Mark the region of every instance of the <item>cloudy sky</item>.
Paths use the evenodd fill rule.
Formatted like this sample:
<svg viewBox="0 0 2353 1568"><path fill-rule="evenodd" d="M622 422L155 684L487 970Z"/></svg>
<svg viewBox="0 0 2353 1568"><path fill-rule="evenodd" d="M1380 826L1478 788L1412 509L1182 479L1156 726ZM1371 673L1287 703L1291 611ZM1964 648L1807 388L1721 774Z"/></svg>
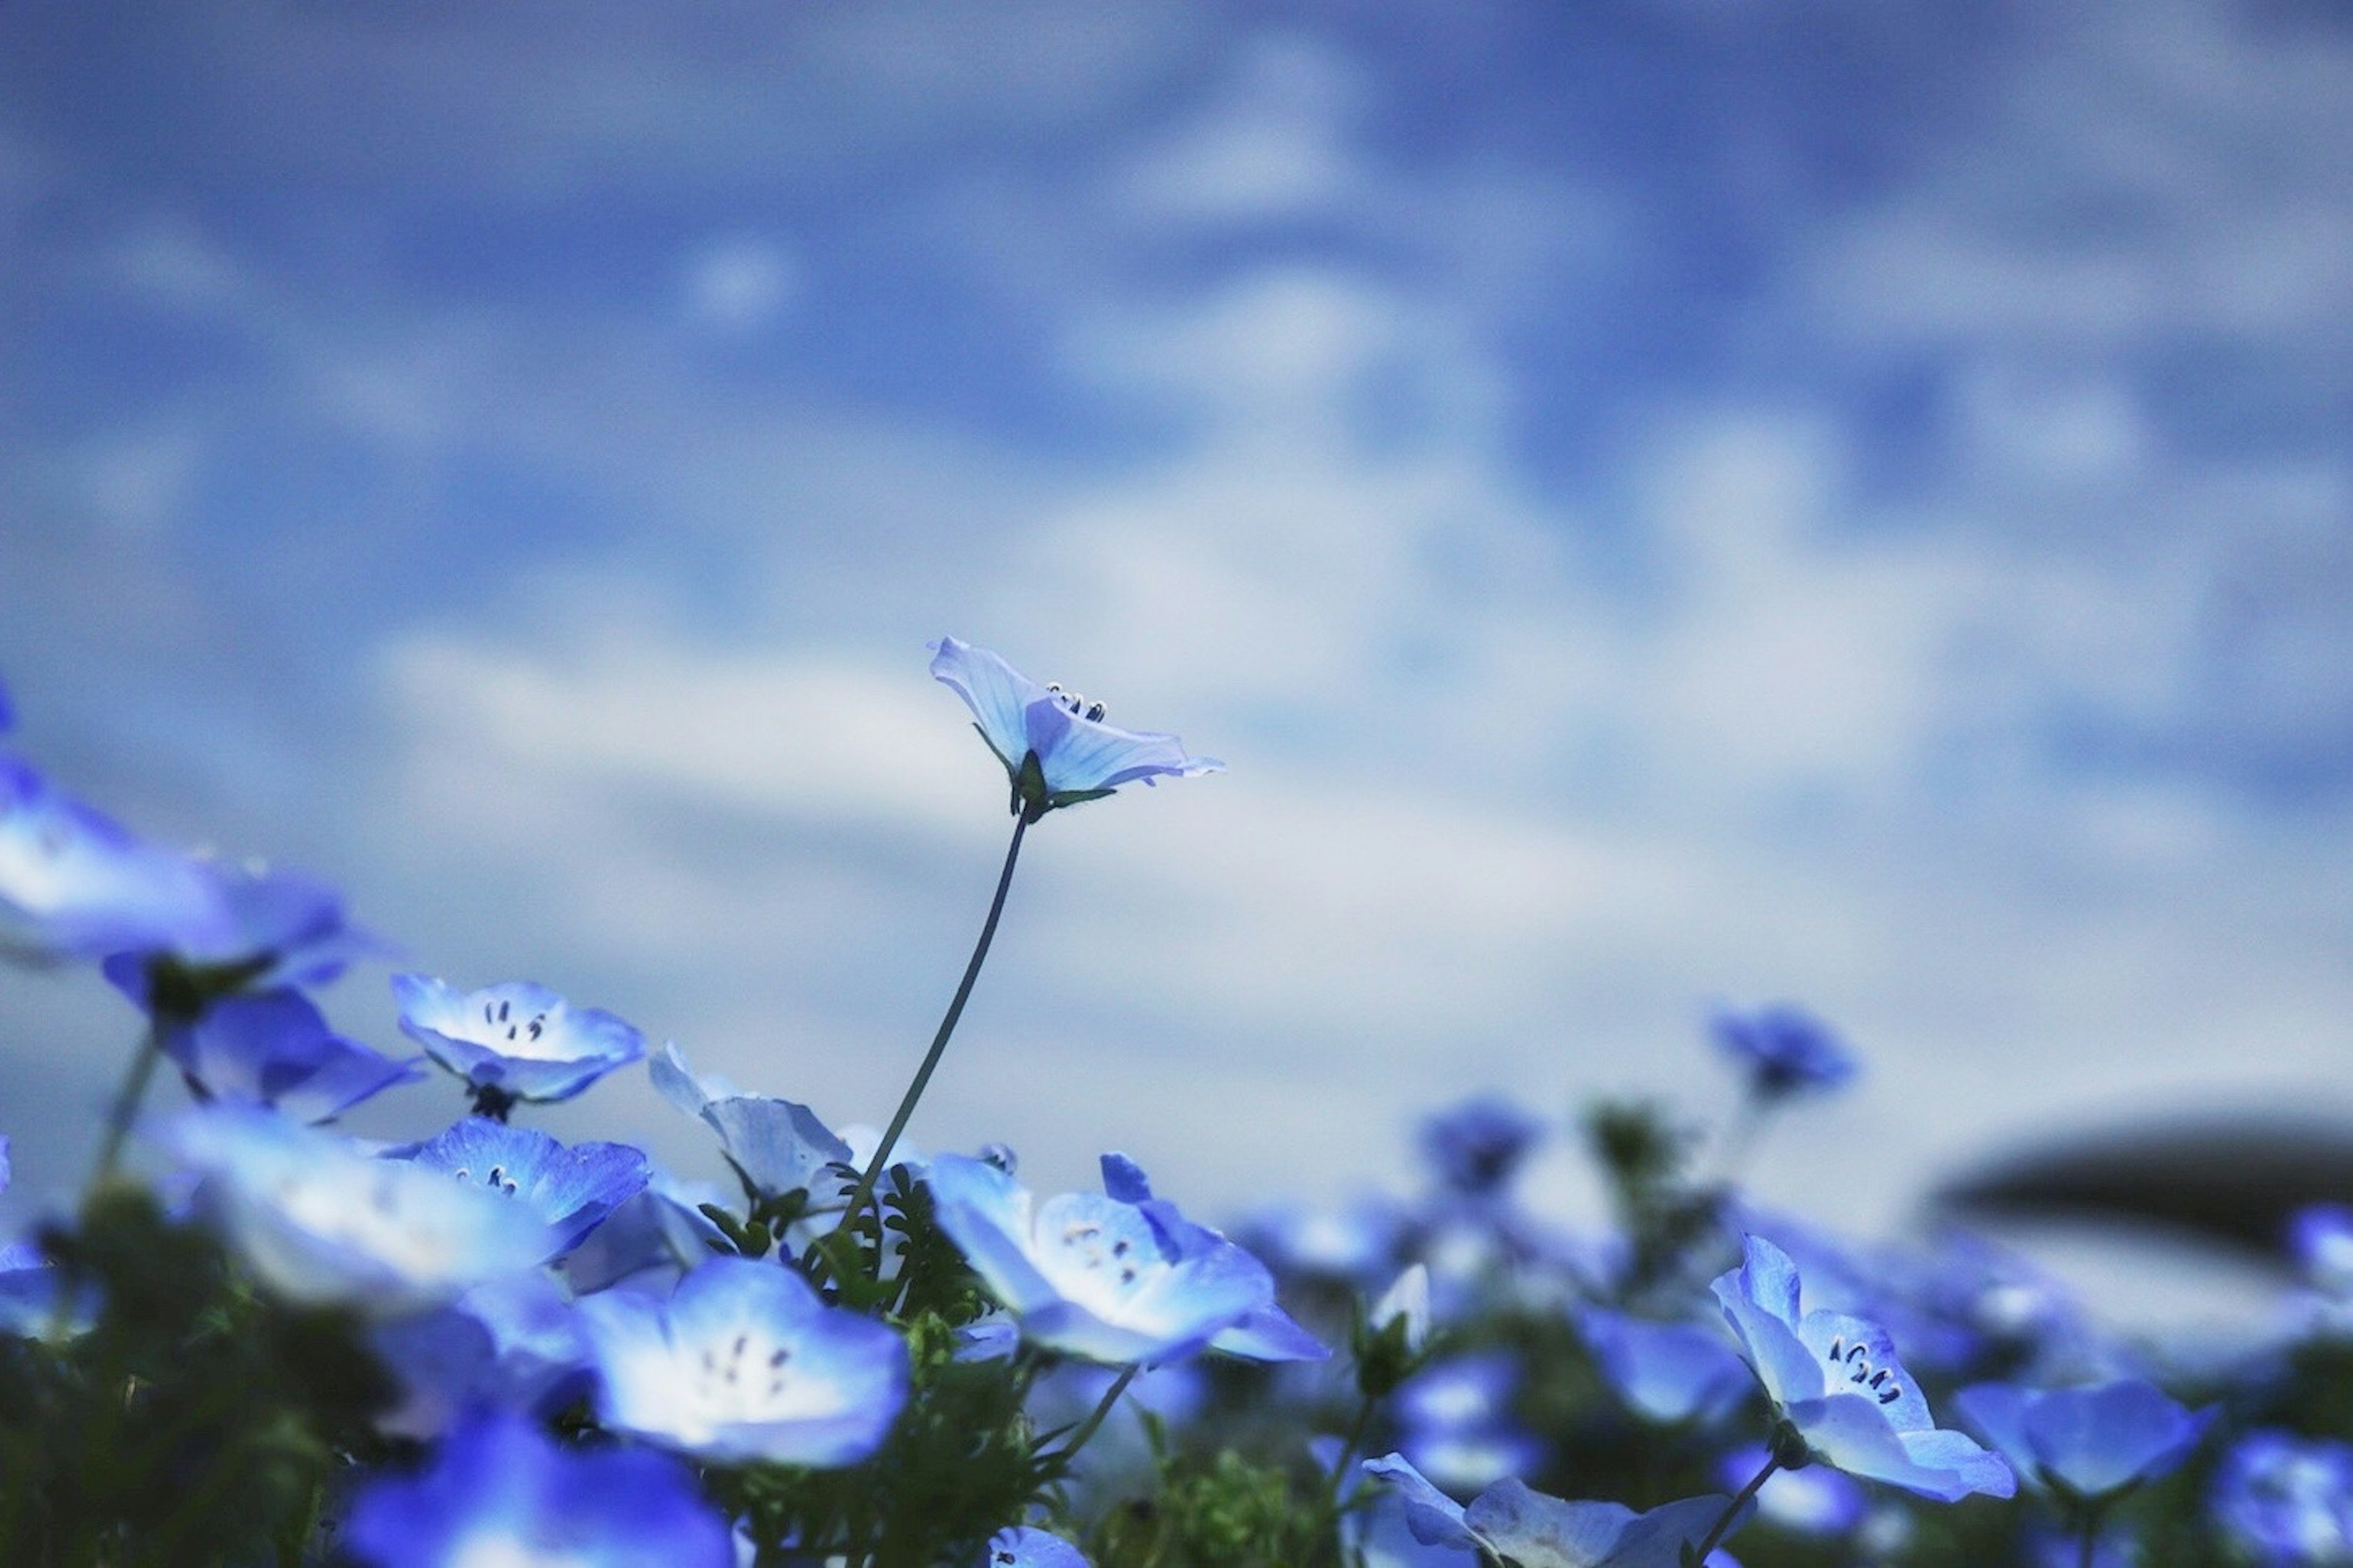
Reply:
<svg viewBox="0 0 2353 1568"><path fill-rule="evenodd" d="M1000 773L923 667L925 640L952 631L1229 762L1230 773L1056 815L1032 837L996 957L914 1136L933 1148L1009 1140L1042 1184L1078 1184L1115 1146L1207 1213L1399 1181L1415 1115L1482 1088L1561 1111L1597 1092L1673 1092L1709 1116L1726 1100L1700 1027L1712 1003L1799 999L1841 1026L1871 1064L1853 1094L1781 1130L1757 1170L1766 1194L1865 1230L1898 1222L1934 1184L2018 1138L2215 1103L2353 1111L2353 21L2326 0L2092 0L2065 6L1841 0L1603 0L1588 5L989 3L662 7L596 0L477 5L26 0L0 11L0 658L33 755L148 833L329 875L417 966L467 984L532 976L680 1041L698 1065L849 1122L886 1117L955 983L1008 831ZM132 1022L90 975L0 976L0 1093L26 1201L76 1178ZM643 1131L690 1171L712 1162L637 1079L550 1118L563 1133ZM398 1043L381 965L336 989L335 1017L380 1047ZM438 1085L393 1115L415 1126L450 1109Z"/></svg>

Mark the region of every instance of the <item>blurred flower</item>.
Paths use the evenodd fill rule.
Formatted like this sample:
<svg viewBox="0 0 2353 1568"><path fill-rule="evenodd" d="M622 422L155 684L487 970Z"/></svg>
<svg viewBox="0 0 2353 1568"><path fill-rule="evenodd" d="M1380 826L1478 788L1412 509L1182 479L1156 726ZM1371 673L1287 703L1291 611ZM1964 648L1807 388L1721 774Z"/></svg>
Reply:
<svg viewBox="0 0 2353 1568"><path fill-rule="evenodd" d="M1418 1355L1428 1342L1430 1325L1430 1277L1426 1266L1417 1263L1405 1269L1369 1310L1366 1326L1377 1335L1388 1331L1393 1323L1398 1325L1403 1350L1409 1355Z"/></svg>
<svg viewBox="0 0 2353 1568"><path fill-rule="evenodd" d="M1762 1100L1777 1100L1800 1091L1834 1089L1846 1083L1858 1071L1856 1060L1826 1026L1797 1007L1786 1004L1768 1005L1746 1014L1720 1010L1712 1020L1712 1032L1718 1047L1746 1071L1751 1093Z"/></svg>
<svg viewBox="0 0 2353 1568"><path fill-rule="evenodd" d="M470 1116L426 1142L390 1152L394 1157L409 1159L421 1168L442 1172L525 1206L550 1229L554 1256L569 1250L618 1205L646 1187L651 1171L645 1153L631 1145L596 1142L568 1147L542 1131Z"/></svg>
<svg viewBox="0 0 2353 1568"><path fill-rule="evenodd" d="M1425 1368L1398 1387L1391 1412L1400 1430L1399 1448L1420 1472L1457 1489L1472 1490L1541 1465L1547 1452L1544 1444L1518 1423L1511 1414L1521 1374L1517 1357L1508 1350L1494 1349L1448 1357Z"/></svg>
<svg viewBox="0 0 2353 1568"><path fill-rule="evenodd" d="M2227 1455L2216 1477L2211 1496L2211 1512L2226 1536L2269 1568L2353 1563L2353 1446L2331 1439L2312 1439L2269 1429L2248 1433Z"/></svg>
<svg viewBox="0 0 2353 1568"><path fill-rule="evenodd" d="M1810 1456L1851 1473L1949 1502L1975 1491L2008 1498L2016 1488L2009 1465L1959 1432L1935 1428L1924 1396L1899 1363L1884 1329L1866 1320L1820 1309L1800 1314L1800 1278L1786 1253L1759 1237L1744 1237L1745 1263L1714 1281L1712 1289L1777 1413Z"/></svg>
<svg viewBox="0 0 2353 1568"><path fill-rule="evenodd" d="M511 1414L483 1414L456 1429L419 1476L373 1481L355 1498L340 1540L354 1556L379 1568L733 1568L735 1558L730 1526L702 1498L685 1469L666 1456L632 1448L578 1450L558 1447L528 1420Z"/></svg>
<svg viewBox="0 0 2353 1568"><path fill-rule="evenodd" d="M1005 1172L982 1161L947 1154L933 1160L925 1173L935 1219L1034 1343L1109 1364L1165 1363L1211 1346L1263 1361L1300 1359L1328 1353L1275 1306L1272 1277L1254 1257L1210 1230L1184 1220L1172 1205L1152 1197L1141 1173L1121 1156L1104 1156L1105 1194L1065 1194L1038 1203Z"/></svg>
<svg viewBox="0 0 2353 1568"><path fill-rule="evenodd" d="M1629 1406L1654 1422L1711 1421L1727 1412L1750 1387L1749 1373L1739 1353L1716 1331L1697 1324L1651 1322L1590 1306L1577 1314L1578 1323L1602 1376Z"/></svg>
<svg viewBox="0 0 2353 1568"><path fill-rule="evenodd" d="M200 1177L196 1202L240 1258L271 1289L301 1302L343 1304L387 1315L446 1301L473 1285L537 1264L554 1250L554 1236L530 1208L405 1161L377 1159L334 1134L301 1126L259 1107L222 1102L183 1114L165 1128L162 1142Z"/></svg>
<svg viewBox="0 0 2353 1568"><path fill-rule="evenodd" d="M989 1540L979 1561L981 1568L1088 1568L1087 1560L1072 1544L1046 1531L1018 1525L999 1531Z"/></svg>
<svg viewBox="0 0 2353 1568"><path fill-rule="evenodd" d="M78 1295L71 1310L60 1319L58 1308L64 1278L37 1247L21 1241L0 1245L0 1334L29 1338L48 1337L53 1331L70 1336L85 1331L95 1321L99 1300L94 1289L86 1289ZM0 1134L0 1193L5 1193L12 1178L10 1138Z"/></svg>
<svg viewBox="0 0 2353 1568"><path fill-rule="evenodd" d="M1223 770L1220 761L1188 756L1174 734L1121 730L1104 722L1105 706L1052 685L1041 686L1015 671L999 656L949 637L932 644L931 673L963 697L973 712L982 737L1007 769L1014 792L1015 811L1033 822L1050 810L1101 797L1125 783L1141 780L1149 785L1161 776L1193 776Z"/></svg>
<svg viewBox="0 0 2353 1568"><path fill-rule="evenodd" d="M2289 1222L2289 1240L2295 1258L2314 1288L2333 1296L2353 1297L2353 1210L2338 1204L2315 1204L2297 1210Z"/></svg>
<svg viewBox="0 0 2353 1568"><path fill-rule="evenodd" d="M1865 1489L1839 1470L1824 1466L1810 1466L1799 1469L1780 1469L1770 1475L1756 1495L1758 1517L1794 1533L1816 1536L1842 1535L1862 1521L1869 1502ZM1728 1452L1716 1465L1715 1476L1720 1483L1737 1491L1763 1468L1771 1454L1763 1445L1751 1445Z"/></svg>
<svg viewBox="0 0 2353 1568"><path fill-rule="evenodd" d="M499 1116L516 1100L557 1101L577 1095L604 1075L643 1056L644 1040L637 1029L607 1011L573 1008L555 993L531 983L507 982L461 994L438 979L402 973L392 978L403 1029L438 1063L473 1086L478 1110Z"/></svg>
<svg viewBox="0 0 2353 1568"><path fill-rule="evenodd" d="M526 1269L470 1289L449 1306L377 1325L371 1333L370 1344L399 1378L407 1394L400 1409L377 1424L387 1432L417 1438L433 1437L468 1411L489 1406L545 1415L589 1392L591 1358L570 1298L560 1284L544 1270Z"/></svg>
<svg viewBox="0 0 2353 1568"><path fill-rule="evenodd" d="M1500 1095L1473 1097L1424 1119L1419 1129L1422 1153L1443 1185L1451 1192L1467 1196L1483 1196L1498 1191L1513 1175L1545 1128L1542 1121Z"/></svg>
<svg viewBox="0 0 2353 1568"><path fill-rule="evenodd" d="M125 950L205 944L225 931L229 917L215 884L187 858L145 843L103 815L58 790L30 765L0 753L0 935L39 954L92 958Z"/></svg>
<svg viewBox="0 0 2353 1568"><path fill-rule="evenodd" d="M201 1100L228 1100L269 1106L293 1119L311 1123L327 1121L386 1088L423 1077L415 1058L399 1062L332 1032L319 1009L298 990L280 988L250 994L235 994L214 1001L195 1020L174 1024L164 1032L163 1050L179 1068L192 1093Z"/></svg>
<svg viewBox="0 0 2353 1568"><path fill-rule="evenodd" d="M671 1041L649 1059L649 1073L656 1087L673 1106L708 1124L719 1136L729 1161L745 1184L764 1199L805 1190L816 1200L838 1202L847 1196L855 1178L836 1168L850 1166L855 1152L803 1104L769 1097L740 1094L720 1079L702 1079L692 1074L680 1047Z"/></svg>
<svg viewBox="0 0 2353 1568"><path fill-rule="evenodd" d="M335 979L355 958L391 951L383 940L350 922L340 893L324 882L255 862L237 866L201 859L191 863L212 889L224 918L201 929L111 955L102 967L108 979L144 1010L169 1016L193 1017L223 995L324 984Z"/></svg>
<svg viewBox="0 0 2353 1568"><path fill-rule="evenodd" d="M1962 1415L2022 1475L2040 1483L2069 1507L2100 1507L2145 1482L2170 1474L2197 1445L2218 1412L2214 1407L2192 1414L2146 1380L2126 1379L2094 1385L2038 1390L2000 1382L1963 1388L1954 1398Z"/></svg>
<svg viewBox="0 0 2353 1568"><path fill-rule="evenodd" d="M882 1443L907 1396L910 1362L904 1342L889 1327L848 1310L827 1306L799 1272L770 1263L716 1257L688 1274L666 1301L633 1292L610 1292L584 1299L575 1309L591 1342L602 1382L597 1408L603 1425L720 1462L760 1461L820 1467L843 1466L866 1458Z"/></svg>
<svg viewBox="0 0 2353 1568"><path fill-rule="evenodd" d="M1421 1475L1402 1455L1364 1461L1363 1471L1388 1482L1404 1500L1408 1528L1425 1545L1465 1548L1527 1568L1680 1568L1688 1550L1703 1542L1731 1505L1727 1497L1712 1495L1681 1500L1641 1514L1614 1502L1569 1501L1536 1492L1514 1479L1498 1481L1465 1506L1456 1504ZM1711 1565L1725 1561L1711 1553Z"/></svg>

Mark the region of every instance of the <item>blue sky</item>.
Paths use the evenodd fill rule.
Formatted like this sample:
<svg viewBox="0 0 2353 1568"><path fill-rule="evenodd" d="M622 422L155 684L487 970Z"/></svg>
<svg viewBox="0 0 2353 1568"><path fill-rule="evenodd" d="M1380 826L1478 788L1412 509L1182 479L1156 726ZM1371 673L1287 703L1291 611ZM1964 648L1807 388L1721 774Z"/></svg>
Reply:
<svg viewBox="0 0 2353 1568"><path fill-rule="evenodd" d="M50 1L0 12L0 648L33 753L145 830L326 873L422 967L465 984L530 975L679 1039L698 1063L847 1122L886 1116L953 983L1001 845L995 765L923 670L924 640L953 631L1229 761L1230 773L1060 815L1034 840L997 958L915 1136L938 1147L1007 1138L1049 1184L1121 1146L1207 1209L1395 1180L1419 1109L1493 1086L1556 1109L1603 1089L1723 1097L1698 1026L1711 1001L1802 1000L1853 1037L1872 1076L1766 1151L1765 1192L1867 1228L1894 1221L1935 1181L2019 1135L2214 1102L2353 1110L2352 860L2353 318L2353 26L2335 5L2105 0L2068 6L1668 0L1572 5L1069 5L329 6L205 0L171 9ZM93 979L45 977L0 990L0 1088L28 1191L79 1168L63 1107L95 1107L130 1027ZM563 1132L641 1128L670 1114L636 1083L563 1113ZM353 1033L395 1043L381 973L358 973L332 999Z"/></svg>

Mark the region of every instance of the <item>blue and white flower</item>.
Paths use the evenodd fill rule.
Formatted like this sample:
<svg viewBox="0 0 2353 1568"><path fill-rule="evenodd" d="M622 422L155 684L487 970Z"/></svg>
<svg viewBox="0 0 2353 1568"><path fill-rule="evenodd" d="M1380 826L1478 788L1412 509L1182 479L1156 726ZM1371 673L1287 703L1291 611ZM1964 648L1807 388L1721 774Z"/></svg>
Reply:
<svg viewBox="0 0 2353 1568"><path fill-rule="evenodd" d="M1936 1428L1924 1396L1899 1362L1886 1331L1868 1320L1820 1309L1801 1312L1799 1275L1788 1256L1771 1243L1753 1235L1744 1238L1745 1263L1714 1281L1712 1289L1779 1419L1810 1456L1852 1474L1948 1502L1973 1492L2002 1497L2013 1496L2016 1482L2009 1465L1960 1432Z"/></svg>
<svg viewBox="0 0 2353 1568"><path fill-rule="evenodd" d="M1049 1531L1027 1526L1016 1526L1001 1531L990 1538L979 1560L978 1568L1088 1568L1087 1560L1072 1544Z"/></svg>
<svg viewBox="0 0 2353 1568"><path fill-rule="evenodd" d="M1403 1500L1407 1524L1416 1540L1426 1545L1472 1550L1487 1559L1508 1560L1525 1568L1679 1568L1687 1550L1704 1542L1732 1505L1727 1497L1709 1495L1677 1500L1642 1513L1613 1502L1566 1500L1535 1491L1514 1478L1488 1487L1466 1507L1456 1503L1432 1485L1400 1454L1363 1462L1362 1470L1390 1484ZM1746 1505L1726 1533L1748 1515Z"/></svg>
<svg viewBox="0 0 2353 1568"><path fill-rule="evenodd" d="M2353 1445L2332 1439L2309 1437L2263 1428L2245 1435L2226 1456L2212 1484L2211 1512L2225 1536L2267 1568L2353 1563Z"/></svg>
<svg viewBox="0 0 2353 1568"><path fill-rule="evenodd" d="M558 1447L526 1418L502 1413L482 1415L454 1430L421 1475L376 1480L358 1493L340 1541L353 1556L378 1568L733 1568L736 1557L731 1527L702 1499L688 1471L666 1455L626 1447L583 1451Z"/></svg>
<svg viewBox="0 0 2353 1568"><path fill-rule="evenodd" d="M15 757L0 753L0 938L38 954L89 958L130 949L200 946L216 941L227 930L229 915L216 886L189 858L147 844L100 812L58 790L32 767Z"/></svg>
<svg viewBox="0 0 2353 1568"><path fill-rule="evenodd" d="M143 1009L168 1016L189 1017L227 994L328 984L356 959L390 952L384 940L351 923L339 891L310 877L253 862L235 865L201 859L191 863L211 889L223 918L211 925L165 942L141 943L109 956L102 968L108 979Z"/></svg>
<svg viewBox="0 0 2353 1568"><path fill-rule="evenodd" d="M200 1100L227 1100L264 1105L307 1123L324 1122L387 1088L423 1077L415 1058L398 1062L331 1030L319 1009L296 989L280 988L249 994L233 994L215 1000L193 1021L174 1023L163 1032L163 1050L179 1068L191 1091Z"/></svg>
<svg viewBox="0 0 2353 1568"><path fill-rule="evenodd" d="M638 1030L607 1011L573 1008L560 995L533 983L508 982L461 994L438 980L417 974L400 974L392 981L403 1027L435 1060L473 1087L479 1110L496 1114L515 1101L559 1101L578 1094L606 1074L643 1056L646 1046Z"/></svg>
<svg viewBox="0 0 2353 1568"><path fill-rule="evenodd" d="M1223 770L1222 762L1187 755L1175 734L1122 730L1105 722L1105 706L1055 685L1042 686L1014 670L1000 657L950 637L931 644L933 676L962 696L975 715L977 730L1008 773L1016 812L1033 822L1050 810L1103 797L1124 783L1190 776Z"/></svg>
<svg viewBox="0 0 2353 1568"><path fill-rule="evenodd" d="M597 1408L603 1424L711 1460L835 1467L857 1463L881 1447L906 1398L910 1374L907 1346L891 1328L852 1311L827 1306L803 1277L790 1268L741 1258L715 1258L687 1275L666 1301L634 1292L609 1292L584 1299L576 1309L595 1352L601 1384Z"/></svg>
<svg viewBox="0 0 2353 1568"><path fill-rule="evenodd" d="M1065 1194L1038 1203L1002 1169L979 1160L950 1155L934 1158L925 1172L935 1219L1034 1343L1109 1364L1157 1364L1213 1347L1261 1360L1304 1360L1329 1353L1275 1305L1272 1278L1256 1258L1208 1229L1184 1220L1172 1205L1152 1197L1141 1173L1121 1156L1104 1157L1106 1194Z"/></svg>
<svg viewBox="0 0 2353 1568"><path fill-rule="evenodd" d="M1751 1385L1744 1360L1720 1332L1698 1324L1651 1322L1592 1306L1578 1313L1578 1323L1602 1376L1629 1406L1651 1421L1667 1424L1711 1421L1731 1410Z"/></svg>
<svg viewBox="0 0 2353 1568"><path fill-rule="evenodd" d="M691 1070L680 1047L670 1041L649 1060L649 1074L657 1089L679 1110L705 1122L718 1134L728 1159L746 1185L764 1199L803 1191L816 1202L839 1204L854 1184L854 1151L806 1105L772 1097L741 1094L723 1079L700 1078Z"/></svg>
<svg viewBox="0 0 2353 1568"><path fill-rule="evenodd" d="M1716 1012L1710 1027L1718 1048L1745 1070L1752 1095L1769 1101L1804 1091L1834 1089L1850 1080L1859 1069L1856 1058L1826 1025L1795 1005L1777 1003L1746 1013L1726 1009Z"/></svg>
<svg viewBox="0 0 2353 1568"><path fill-rule="evenodd" d="M1496 1094L1472 1097L1426 1118L1419 1126L1419 1142L1425 1158L1445 1189L1466 1197L1483 1197L1503 1190L1543 1133L1544 1121L1511 1100Z"/></svg>
<svg viewBox="0 0 2353 1568"><path fill-rule="evenodd" d="M567 1147L544 1132L470 1116L429 1141L391 1152L423 1168L444 1173L525 1206L548 1227L555 1254L570 1250L619 1205L646 1187L651 1170L644 1152L619 1142L594 1142Z"/></svg>
<svg viewBox="0 0 2353 1568"><path fill-rule="evenodd" d="M528 1206L406 1161L375 1158L347 1140L295 1123L259 1107L223 1102L184 1114L165 1128L163 1142L199 1179L196 1202L241 1259L270 1289L299 1302L343 1304L386 1315L433 1306L486 1281L537 1264L555 1251L555 1235Z"/></svg>
<svg viewBox="0 0 2353 1568"><path fill-rule="evenodd" d="M2021 1472L2071 1507L2099 1508L2139 1486L2173 1471L2196 1447L2218 1412L2214 1406L2194 1414L2144 1379L2128 1378L2094 1385L2038 1389L2001 1382L1971 1385L1955 1395L1961 1415Z"/></svg>

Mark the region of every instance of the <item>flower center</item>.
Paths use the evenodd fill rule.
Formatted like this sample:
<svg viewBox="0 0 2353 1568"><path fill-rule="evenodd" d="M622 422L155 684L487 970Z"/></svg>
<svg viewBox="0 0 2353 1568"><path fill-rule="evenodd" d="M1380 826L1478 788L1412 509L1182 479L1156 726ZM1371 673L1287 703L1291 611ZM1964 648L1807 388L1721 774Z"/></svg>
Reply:
<svg viewBox="0 0 2353 1568"><path fill-rule="evenodd" d="M1066 689L1058 683L1050 683L1047 688L1048 692L1056 702L1075 717L1090 721L1099 722L1104 720L1107 710L1103 702L1091 700L1082 694Z"/></svg>
<svg viewBox="0 0 2353 1568"><path fill-rule="evenodd" d="M547 1014L543 1012L519 1021L511 1018L512 1004L506 999L494 1003L485 1003L483 1010L486 1023L494 1037L503 1026L505 1039L511 1042L521 1039L525 1043L537 1042L544 1031Z"/></svg>
<svg viewBox="0 0 2353 1568"><path fill-rule="evenodd" d="M702 1405L717 1419L752 1421L776 1418L779 1405L786 1404L791 1351L786 1346L764 1340L756 1343L751 1331L740 1331L724 1346L705 1345L698 1355Z"/></svg>
<svg viewBox="0 0 2353 1568"><path fill-rule="evenodd" d="M1841 1336L1832 1338L1827 1359L1831 1367L1847 1381L1872 1394L1882 1405L1893 1404L1902 1396L1900 1381L1890 1367L1873 1365L1863 1344L1860 1342L1849 1342Z"/></svg>

